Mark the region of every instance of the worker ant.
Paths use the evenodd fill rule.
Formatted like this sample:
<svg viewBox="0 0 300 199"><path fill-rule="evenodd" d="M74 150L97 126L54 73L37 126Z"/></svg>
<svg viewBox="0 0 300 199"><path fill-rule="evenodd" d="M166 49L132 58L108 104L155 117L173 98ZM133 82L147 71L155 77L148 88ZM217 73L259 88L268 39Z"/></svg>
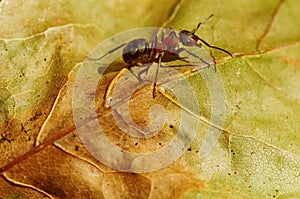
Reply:
<svg viewBox="0 0 300 199"><path fill-rule="evenodd" d="M155 98L157 80L158 72L162 62L169 62L179 60L186 61L184 57L180 57L179 55L181 52L185 52L204 63L210 68L211 64L207 63L204 59L190 51L185 47L196 47L201 48L202 46L201 42L208 47L222 51L232 57L233 57L231 53L224 49L211 45L196 35L195 34L202 24L213 16L213 13L203 22L199 22L196 28L191 31L185 30L180 31L177 36L176 31L171 31L165 39L162 32L161 41L158 41L157 34L154 36L153 40L149 43L146 39L142 38L135 39L127 43L124 43L113 49L109 51L105 54L99 58L95 59L88 59L95 61L99 60L106 56L123 47L122 60L127 64L113 79L106 90L105 97L106 103L109 98L116 82L128 69L140 82L142 82L141 75L147 73L150 67L153 63L157 63L157 65L153 87L153 98ZM142 70L136 75L131 68L135 66L142 66L146 68Z"/></svg>

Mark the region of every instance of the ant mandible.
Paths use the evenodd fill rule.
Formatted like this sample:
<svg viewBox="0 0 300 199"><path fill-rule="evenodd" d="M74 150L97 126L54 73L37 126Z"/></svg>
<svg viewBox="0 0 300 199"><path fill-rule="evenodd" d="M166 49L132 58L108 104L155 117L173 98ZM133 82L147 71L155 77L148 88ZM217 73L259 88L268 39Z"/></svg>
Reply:
<svg viewBox="0 0 300 199"><path fill-rule="evenodd" d="M178 36L175 31L171 31L165 39L163 33L162 35L161 43L157 41L157 35L155 35L153 40L151 44L145 39L141 38L135 39L127 43L122 44L119 46L111 50L99 58L93 60L99 60L105 56L119 49L124 46L122 55L123 61L127 64L113 79L110 83L106 91L105 96L105 103L106 107L108 107L110 95L117 80L128 70L142 83L141 75L148 72L149 67L155 62L157 65L153 87L153 98L155 98L158 71L161 66L161 62L169 62L179 60L185 60L178 54L184 51L194 57L198 59L205 64L211 65L200 57L184 48L185 47L197 47L201 48L202 46L201 42L208 47L222 51L233 57L231 53L226 50L219 47L213 46L208 43L196 35L195 34L202 24L213 16L213 13L203 22L199 22L196 28L191 31L185 30L180 31ZM144 66L145 68L136 75L131 68L135 66ZM179 47L180 42L181 43L183 47Z"/></svg>

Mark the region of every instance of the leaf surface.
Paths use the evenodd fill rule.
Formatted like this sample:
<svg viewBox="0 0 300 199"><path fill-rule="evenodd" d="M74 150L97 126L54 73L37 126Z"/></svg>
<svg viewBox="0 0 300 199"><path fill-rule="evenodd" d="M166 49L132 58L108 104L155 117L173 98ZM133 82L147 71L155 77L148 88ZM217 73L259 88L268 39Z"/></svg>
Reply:
<svg viewBox="0 0 300 199"><path fill-rule="evenodd" d="M1 62L0 71L0 162L1 180L0 193L2 198L213 198L300 198L300 160L299 156L300 144L297 134L300 129L300 58L300 23L298 19L300 8L297 2L292 0L264 1L202 1L193 0L179 1L132 1L125 3L121 1L59 1L37 1L15 2L2 0L0 4L0 58ZM75 80L84 60L91 50L104 40L117 33L133 28L149 26L164 26L177 30L192 30L199 22L205 20L212 12L215 16L203 24L196 34L209 43L223 48L235 54L233 59L222 52L204 47L217 60L217 68L222 78L226 99L217 101L224 104L226 111L224 125L220 126L210 121L212 113L210 93L200 72L188 74L184 79L174 77L169 84L174 86L182 84L185 79L190 83L199 101L199 114L192 113L193 107L179 107L176 98L160 87L156 99L152 98L152 83L141 88L132 96L130 104L130 114L136 124L147 125L151 123L151 106L158 103L167 110L165 117L167 121L160 133L148 139L135 138L125 135L109 109L103 109L105 90L117 71L108 72L98 83L95 106L100 115L97 119L112 142L126 151L135 152L152 152L168 145L180 127L181 114L189 114L198 121L198 131L187 151L182 156L169 166L156 171L138 174L119 172L100 162L88 151L79 136L73 120L72 99ZM221 134L211 152L206 157L200 157L201 148L207 132L211 128L221 130ZM126 124L124 129L130 129L130 125ZM132 78L128 72L127 77Z"/></svg>

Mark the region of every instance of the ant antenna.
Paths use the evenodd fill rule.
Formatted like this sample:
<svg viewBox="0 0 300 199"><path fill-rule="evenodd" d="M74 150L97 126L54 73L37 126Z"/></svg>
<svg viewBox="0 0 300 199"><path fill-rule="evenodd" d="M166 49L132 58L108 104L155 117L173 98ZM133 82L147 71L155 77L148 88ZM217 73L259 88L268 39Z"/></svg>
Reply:
<svg viewBox="0 0 300 199"><path fill-rule="evenodd" d="M210 16L205 19L205 21L201 22L199 22L196 28L191 31L192 35L193 34L199 29L201 24L203 24L208 21L208 20L214 16L214 14L211 14Z"/></svg>
<svg viewBox="0 0 300 199"><path fill-rule="evenodd" d="M211 45L202 39L197 36L197 40L198 39L202 42L207 46L210 48L216 49L224 52L232 57L234 56L229 52L226 50L219 47L218 47ZM204 23L214 16L212 13L210 16L206 18L204 22L199 22L199 23L196 28L191 31L192 34L194 35L196 31L200 28L200 25Z"/></svg>
<svg viewBox="0 0 300 199"><path fill-rule="evenodd" d="M224 52L232 57L234 56L228 51L219 47L215 46L213 46L208 43L202 39L198 37L198 39L202 42L207 46L210 48L216 49Z"/></svg>

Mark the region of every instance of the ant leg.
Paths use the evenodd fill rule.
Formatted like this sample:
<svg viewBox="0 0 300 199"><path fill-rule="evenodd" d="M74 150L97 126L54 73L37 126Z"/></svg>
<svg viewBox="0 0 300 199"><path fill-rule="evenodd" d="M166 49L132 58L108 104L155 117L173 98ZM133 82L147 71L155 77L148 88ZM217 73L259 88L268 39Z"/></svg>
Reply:
<svg viewBox="0 0 300 199"><path fill-rule="evenodd" d="M134 77L138 79L139 82L143 82L143 80L141 78L139 72L138 74L137 76L134 72L133 72L131 68L134 66L129 66L128 69Z"/></svg>
<svg viewBox="0 0 300 199"><path fill-rule="evenodd" d="M105 99L104 97L105 102L105 106L106 108L110 107L111 95L114 88L116 84L116 83L121 76L126 73L129 69L125 67L126 68L122 68L118 73L112 80L109 84L106 90L105 95Z"/></svg>
<svg viewBox="0 0 300 199"><path fill-rule="evenodd" d="M106 90L105 97L105 106L106 108L110 107L111 95L114 88L116 84L116 83L120 78L122 76L129 70L132 75L136 78L137 78L139 82L142 82L143 80L133 72L131 68L133 67L131 64L130 66L122 68L118 73L112 80L109 84Z"/></svg>
<svg viewBox="0 0 300 199"><path fill-rule="evenodd" d="M183 51L187 52L189 54L194 57L198 59L208 66L209 67L212 65L210 64L203 59L197 55L191 52L184 48L180 48L175 52L178 53L179 53Z"/></svg>
<svg viewBox="0 0 300 199"><path fill-rule="evenodd" d="M141 70L138 74L138 76L141 80L141 75L144 73L146 73L147 76L148 72L148 71L150 67L152 64L148 64L145 69Z"/></svg>
<svg viewBox="0 0 300 199"><path fill-rule="evenodd" d="M156 85L157 81L158 71L161 65L162 54L159 54L157 67L156 70L155 78L153 88L153 98L157 97L156 96Z"/></svg>
<svg viewBox="0 0 300 199"><path fill-rule="evenodd" d="M91 58L87 57L87 60L93 61L97 61L101 59L109 54L110 54L119 49L127 44L128 43L124 43L120 45L113 49L109 51L105 54L98 58Z"/></svg>
<svg viewBox="0 0 300 199"><path fill-rule="evenodd" d="M210 49L210 53L209 51L211 58L212 56L212 58L214 62L214 72L218 71L217 70L216 65L215 58L211 50Z"/></svg>

